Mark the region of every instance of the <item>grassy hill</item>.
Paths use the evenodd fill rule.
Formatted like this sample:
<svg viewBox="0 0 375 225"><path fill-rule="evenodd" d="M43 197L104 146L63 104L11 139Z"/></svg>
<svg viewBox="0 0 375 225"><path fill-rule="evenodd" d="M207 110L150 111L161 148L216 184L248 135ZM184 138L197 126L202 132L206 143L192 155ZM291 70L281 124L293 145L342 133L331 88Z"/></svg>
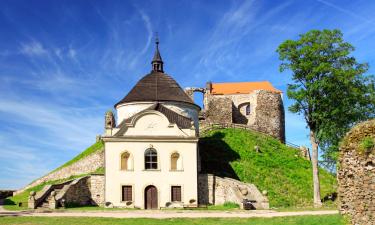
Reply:
<svg viewBox="0 0 375 225"><path fill-rule="evenodd" d="M245 182L254 183L261 191L267 189L271 207L308 207L313 205L313 188L311 162L299 156L298 150L286 146L276 139L247 130L227 128L209 131L201 138L199 144L202 166L202 172L211 173L221 176L232 177ZM322 198L336 191L337 184L335 176L322 169L320 170L321 192ZM257 144L261 151L257 153L254 148Z"/></svg>
<svg viewBox="0 0 375 225"><path fill-rule="evenodd" d="M199 143L202 166L202 172L215 174L221 176L236 178L242 181L255 184L261 191L267 189L271 207L307 207L312 206L312 192L313 186L312 181L311 166L310 162L300 157L298 150L288 147L281 143L276 139L254 132L238 129L227 128L210 131L204 134ZM87 175L87 173L61 180L51 180L26 190L18 195L8 198L6 208L11 209L18 209L14 204L22 202L25 208L29 191L40 191L45 185L60 183L72 179ZM320 172L322 198L332 193L336 192L336 178L325 170L321 169ZM74 158L52 172L59 170L76 162L98 151L103 151L103 142L97 142L75 157ZM93 173L104 173L104 168L99 168ZM257 153L254 148L257 144L261 151Z"/></svg>
<svg viewBox="0 0 375 225"><path fill-rule="evenodd" d="M11 210L18 210L27 208L27 204L29 193L32 191L38 191L42 190L44 186L51 184L56 184L71 180L88 175L92 173L99 174L104 174L104 168L100 167L95 171L88 173L71 176L64 179L53 180L49 180L40 184L34 186L29 188L22 192L12 197L7 198L5 202L5 208ZM92 145L82 152L61 166L50 172L51 173L55 172L73 164L78 161L90 155L99 151L104 151L104 145L102 141L99 141ZM18 207L18 203L22 203L22 207ZM32 183L35 181L31 182Z"/></svg>

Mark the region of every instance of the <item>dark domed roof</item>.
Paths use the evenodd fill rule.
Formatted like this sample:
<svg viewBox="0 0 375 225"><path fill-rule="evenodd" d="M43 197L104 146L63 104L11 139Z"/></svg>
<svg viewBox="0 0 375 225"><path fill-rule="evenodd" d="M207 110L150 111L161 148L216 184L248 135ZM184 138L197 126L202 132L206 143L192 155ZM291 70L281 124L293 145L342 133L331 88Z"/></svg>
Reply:
<svg viewBox="0 0 375 225"><path fill-rule="evenodd" d="M170 76L164 73L155 71L151 71L151 73L144 76L122 100L115 105L115 107L120 104L124 103L146 101L171 101L189 103L195 105L192 99L186 94L175 80Z"/></svg>

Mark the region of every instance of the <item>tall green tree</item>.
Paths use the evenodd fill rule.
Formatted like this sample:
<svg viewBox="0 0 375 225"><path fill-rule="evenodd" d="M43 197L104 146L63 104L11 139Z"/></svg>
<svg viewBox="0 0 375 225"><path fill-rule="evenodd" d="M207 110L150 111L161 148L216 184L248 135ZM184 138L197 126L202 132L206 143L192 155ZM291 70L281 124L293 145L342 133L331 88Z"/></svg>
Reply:
<svg viewBox="0 0 375 225"><path fill-rule="evenodd" d="M324 155L328 158L334 159L335 152L338 151L337 146L339 141L352 125L358 122L374 116L374 77L369 75L364 75L368 69L368 65L364 63L358 63L354 57L349 54L355 49L350 43L343 41L343 34L338 30L312 30L304 34L300 35L298 40L287 40L280 45L277 50L281 62L280 67L280 71L291 70L293 83L288 85L287 94L288 98L293 99L294 103L288 108L291 112L303 115L308 127L310 131L309 135L312 148L312 158L314 193L314 206L318 207L321 206L318 159L318 148L320 145Z"/></svg>

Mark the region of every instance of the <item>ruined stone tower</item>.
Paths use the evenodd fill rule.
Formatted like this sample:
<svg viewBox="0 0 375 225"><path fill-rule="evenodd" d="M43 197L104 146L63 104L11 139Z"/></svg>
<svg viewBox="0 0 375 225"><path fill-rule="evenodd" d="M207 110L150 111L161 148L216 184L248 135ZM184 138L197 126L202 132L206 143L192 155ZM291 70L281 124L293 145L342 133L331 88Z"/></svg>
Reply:
<svg viewBox="0 0 375 225"><path fill-rule="evenodd" d="M193 99L194 92L201 92L204 96L203 103L204 107L201 119L206 122L215 123L229 123L244 124L255 130L268 134L284 142L285 142L285 120L284 109L281 91L274 88L270 82L265 81L261 82L249 82L227 83L214 83L208 82L205 88L186 88L185 92Z"/></svg>

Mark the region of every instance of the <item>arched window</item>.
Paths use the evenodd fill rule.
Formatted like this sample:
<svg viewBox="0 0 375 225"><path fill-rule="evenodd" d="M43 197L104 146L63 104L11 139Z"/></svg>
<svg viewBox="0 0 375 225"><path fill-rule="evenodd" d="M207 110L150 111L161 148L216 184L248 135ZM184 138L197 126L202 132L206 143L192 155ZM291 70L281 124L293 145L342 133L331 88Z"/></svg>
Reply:
<svg viewBox="0 0 375 225"><path fill-rule="evenodd" d="M176 152L172 154L171 157L171 170L176 170L180 169L178 165L178 162L180 157L179 153Z"/></svg>
<svg viewBox="0 0 375 225"><path fill-rule="evenodd" d="M131 163L130 154L129 152L125 152L121 154L121 170L131 170Z"/></svg>
<svg viewBox="0 0 375 225"><path fill-rule="evenodd" d="M151 148L150 148L145 151L145 169L156 169L158 168L157 163L157 153L155 149Z"/></svg>
<svg viewBox="0 0 375 225"><path fill-rule="evenodd" d="M249 103L247 106L246 104L246 115L250 115L251 110L250 105Z"/></svg>

